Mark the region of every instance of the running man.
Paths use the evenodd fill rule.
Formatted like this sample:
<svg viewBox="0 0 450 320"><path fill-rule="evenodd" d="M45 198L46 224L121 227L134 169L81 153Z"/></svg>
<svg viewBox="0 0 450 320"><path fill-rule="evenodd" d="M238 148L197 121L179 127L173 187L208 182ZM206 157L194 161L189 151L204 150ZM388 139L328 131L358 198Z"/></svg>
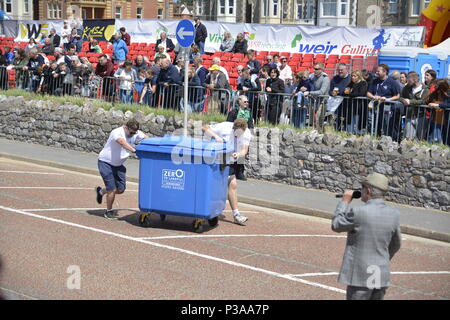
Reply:
<svg viewBox="0 0 450 320"><path fill-rule="evenodd" d="M233 214L235 224L243 225L249 219L246 217L241 215L238 208L237 191L236 168L238 164L238 159L244 160L244 158L248 152L250 141L252 137L250 130L248 128L247 121L241 117L232 122L223 122L211 126L207 125L203 126L202 130L214 138L218 142L233 143L235 147L234 152L232 155L232 163L229 165L230 169L228 181L228 198Z"/></svg>
<svg viewBox="0 0 450 320"><path fill-rule="evenodd" d="M117 219L118 216L117 211L111 210L115 199L115 195L124 193L126 186L126 169L124 163L131 153L136 153L135 145L144 139L149 137L139 130L139 122L133 119L131 119L124 125L113 130L110 134L108 139L100 153L98 159L98 167L106 188L96 187L97 202L101 205L103 196L106 195L107 207L104 216L109 219Z"/></svg>

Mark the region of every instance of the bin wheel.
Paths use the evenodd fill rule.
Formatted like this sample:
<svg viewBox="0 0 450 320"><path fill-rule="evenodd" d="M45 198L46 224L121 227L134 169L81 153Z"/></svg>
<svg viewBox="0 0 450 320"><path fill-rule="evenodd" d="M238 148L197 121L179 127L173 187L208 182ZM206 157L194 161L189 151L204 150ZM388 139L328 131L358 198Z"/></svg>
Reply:
<svg viewBox="0 0 450 320"><path fill-rule="evenodd" d="M160 214L160 219L161 221L165 221L166 219L166 215L162 214Z"/></svg>
<svg viewBox="0 0 450 320"><path fill-rule="evenodd" d="M214 217L214 218L208 220L209 225L212 227L216 226L218 223L218 217Z"/></svg>
<svg viewBox="0 0 450 320"><path fill-rule="evenodd" d="M202 233L203 231L203 222L205 222L201 219L195 219L193 223L193 227L195 232L198 233Z"/></svg>
<svg viewBox="0 0 450 320"><path fill-rule="evenodd" d="M141 213L139 216L139 220L138 218L139 223L141 226L146 228L151 227L150 214L148 213Z"/></svg>

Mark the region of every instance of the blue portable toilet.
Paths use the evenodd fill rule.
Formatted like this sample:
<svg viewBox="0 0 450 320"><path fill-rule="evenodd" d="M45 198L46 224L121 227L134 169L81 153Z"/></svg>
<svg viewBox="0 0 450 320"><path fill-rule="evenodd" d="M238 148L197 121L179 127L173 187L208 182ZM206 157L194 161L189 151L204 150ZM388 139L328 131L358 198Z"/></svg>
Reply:
<svg viewBox="0 0 450 320"><path fill-rule="evenodd" d="M436 71L438 78L446 78L449 76L450 54L450 39L448 39L440 44L431 48L405 47L381 48L378 60L380 64L386 64L390 67L391 73L394 69L403 72L407 72L414 71L418 73L423 81L424 77L426 71L432 69Z"/></svg>
<svg viewBox="0 0 450 320"><path fill-rule="evenodd" d="M150 226L150 213L160 214L161 220L165 220L166 215L189 217L194 218L194 229L198 232L202 232L202 225L207 221L212 227L218 223L218 216L225 209L227 197L229 168L227 164L234 149L233 145L187 137L167 135L161 138L151 138L143 140L136 148L136 153L140 160L139 179L139 206L141 213L139 217L139 223L143 226Z"/></svg>

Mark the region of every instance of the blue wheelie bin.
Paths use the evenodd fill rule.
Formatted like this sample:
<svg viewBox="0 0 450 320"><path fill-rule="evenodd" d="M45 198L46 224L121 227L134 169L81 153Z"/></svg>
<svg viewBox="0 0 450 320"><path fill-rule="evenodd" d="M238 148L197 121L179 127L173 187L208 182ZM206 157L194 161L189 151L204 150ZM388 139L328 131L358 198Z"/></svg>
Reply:
<svg viewBox="0 0 450 320"><path fill-rule="evenodd" d="M149 138L142 141L136 148L136 154L140 160L139 179L139 206L141 213L139 217L139 224L145 227L151 227L150 214L154 213L159 214L163 222L167 215L190 217L194 218L193 227L196 232L203 232L203 224L207 221L211 227L218 224L218 216L225 209L227 197L229 167L225 165L234 149L231 145L187 137L165 135L161 138Z"/></svg>

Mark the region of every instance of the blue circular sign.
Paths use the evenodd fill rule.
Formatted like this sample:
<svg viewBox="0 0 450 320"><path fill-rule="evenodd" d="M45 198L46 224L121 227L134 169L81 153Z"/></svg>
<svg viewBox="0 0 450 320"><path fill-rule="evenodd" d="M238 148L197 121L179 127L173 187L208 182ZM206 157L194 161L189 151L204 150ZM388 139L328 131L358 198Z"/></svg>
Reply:
<svg viewBox="0 0 450 320"><path fill-rule="evenodd" d="M181 47L190 47L194 40L195 36L195 28L193 24L190 20L186 19L182 19L177 26L176 31L176 38Z"/></svg>

